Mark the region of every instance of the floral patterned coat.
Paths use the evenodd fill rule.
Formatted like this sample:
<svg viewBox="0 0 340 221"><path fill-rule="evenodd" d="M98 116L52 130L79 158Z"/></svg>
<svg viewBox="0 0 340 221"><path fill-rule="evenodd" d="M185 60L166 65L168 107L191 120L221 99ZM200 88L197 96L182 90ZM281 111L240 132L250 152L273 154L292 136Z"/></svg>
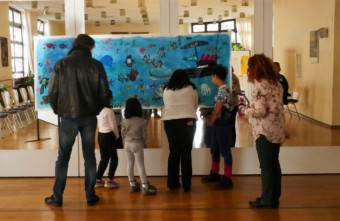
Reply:
<svg viewBox="0 0 340 221"><path fill-rule="evenodd" d="M261 135L265 136L270 142L275 143L283 143L285 139L284 126L285 121L284 116L283 100L282 98L283 94L283 90L281 85L278 81L277 85L273 84L266 80L263 79L259 81L255 80L253 84L253 89L251 94L250 103L250 107L246 109L245 113L249 118L252 128L254 138L257 139Z"/></svg>

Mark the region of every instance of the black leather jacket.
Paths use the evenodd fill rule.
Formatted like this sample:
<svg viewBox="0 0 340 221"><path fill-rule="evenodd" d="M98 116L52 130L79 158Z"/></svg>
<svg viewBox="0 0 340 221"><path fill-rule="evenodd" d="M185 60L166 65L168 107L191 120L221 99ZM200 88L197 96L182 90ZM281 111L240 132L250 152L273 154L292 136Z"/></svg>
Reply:
<svg viewBox="0 0 340 221"><path fill-rule="evenodd" d="M58 61L54 67L54 71L49 80L48 89L49 102L55 114L64 117L73 117L96 116L104 106L108 105L109 87L105 71L103 65L98 61L92 58L91 52L85 49L79 48L71 50L68 56Z"/></svg>

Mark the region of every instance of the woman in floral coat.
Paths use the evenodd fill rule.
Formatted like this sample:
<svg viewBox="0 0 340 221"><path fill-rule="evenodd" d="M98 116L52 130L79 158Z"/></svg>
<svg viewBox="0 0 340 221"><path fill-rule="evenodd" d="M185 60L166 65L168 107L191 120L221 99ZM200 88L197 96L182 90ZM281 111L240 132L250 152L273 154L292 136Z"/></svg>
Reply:
<svg viewBox="0 0 340 221"><path fill-rule="evenodd" d="M281 193L281 171L279 159L279 154L281 143L283 143L285 137L284 132L284 118L282 96L283 90L277 78L277 75L273 68L273 63L271 59L262 54L256 54L249 59L248 64L248 81L253 84L253 89L251 94L250 105L245 111L246 117L247 115L252 126L253 135L256 141L256 148L259 160L261 170L262 190L262 195L255 200L249 202L251 208L279 208L279 200Z"/></svg>

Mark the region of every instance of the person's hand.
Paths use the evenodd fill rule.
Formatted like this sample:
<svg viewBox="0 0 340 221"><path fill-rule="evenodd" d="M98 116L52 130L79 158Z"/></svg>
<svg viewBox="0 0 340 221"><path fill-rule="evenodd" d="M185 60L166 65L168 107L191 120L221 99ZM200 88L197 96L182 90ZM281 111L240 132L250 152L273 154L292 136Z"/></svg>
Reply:
<svg viewBox="0 0 340 221"><path fill-rule="evenodd" d="M247 117L246 112L247 107L244 105L240 105L238 111L238 113L239 117L246 118Z"/></svg>

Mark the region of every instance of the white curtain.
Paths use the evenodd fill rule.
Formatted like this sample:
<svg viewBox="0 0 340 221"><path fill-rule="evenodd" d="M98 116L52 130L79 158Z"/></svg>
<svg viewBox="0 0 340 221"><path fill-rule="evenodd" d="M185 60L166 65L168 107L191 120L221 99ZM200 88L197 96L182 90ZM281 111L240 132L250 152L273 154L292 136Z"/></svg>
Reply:
<svg viewBox="0 0 340 221"><path fill-rule="evenodd" d="M33 39L32 26L32 22L37 22L31 20L31 16L29 12L25 10L23 13L23 28L24 48L24 55L26 59L25 60L25 75L27 75L34 72L34 67L33 62L34 58Z"/></svg>
<svg viewBox="0 0 340 221"><path fill-rule="evenodd" d="M251 44L253 43L252 38L252 20L249 18L239 18L236 23L239 36L241 45L248 50L251 50L253 45Z"/></svg>

